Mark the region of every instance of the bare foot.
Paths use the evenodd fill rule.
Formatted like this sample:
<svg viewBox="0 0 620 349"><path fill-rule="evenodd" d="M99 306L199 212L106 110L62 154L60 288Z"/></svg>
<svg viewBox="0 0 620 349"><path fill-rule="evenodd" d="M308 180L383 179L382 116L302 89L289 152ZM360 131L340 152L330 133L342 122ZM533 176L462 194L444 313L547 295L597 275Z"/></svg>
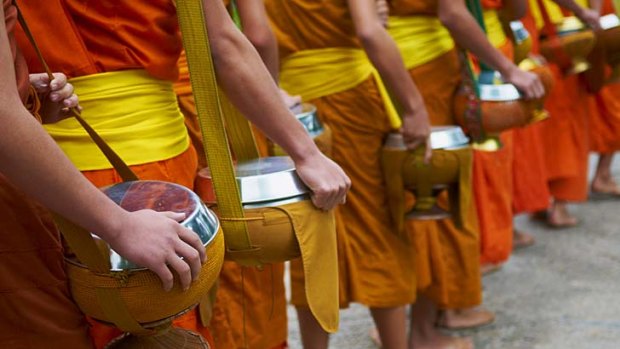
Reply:
<svg viewBox="0 0 620 349"><path fill-rule="evenodd" d="M520 231L514 228L513 233L513 250L515 250L525 248L531 246L535 244L535 240L534 236L526 232Z"/></svg>
<svg viewBox="0 0 620 349"><path fill-rule="evenodd" d="M495 318L494 313L482 307L452 310L447 310L443 311L438 320L438 326L446 329L457 330L468 329L488 325L494 322Z"/></svg>
<svg viewBox="0 0 620 349"><path fill-rule="evenodd" d="M485 276L493 273L498 271L502 268L503 264L501 263L493 264L495 263L483 263L480 268L482 276Z"/></svg>
<svg viewBox="0 0 620 349"><path fill-rule="evenodd" d="M568 210L566 202L555 202L552 207L550 211L548 216L547 223L550 227L557 228L569 228L577 225L578 223L577 218L571 215Z"/></svg>
<svg viewBox="0 0 620 349"><path fill-rule="evenodd" d="M591 192L594 194L602 194L607 196L620 197L620 188L613 178L613 177L598 176L594 178L591 184Z"/></svg>

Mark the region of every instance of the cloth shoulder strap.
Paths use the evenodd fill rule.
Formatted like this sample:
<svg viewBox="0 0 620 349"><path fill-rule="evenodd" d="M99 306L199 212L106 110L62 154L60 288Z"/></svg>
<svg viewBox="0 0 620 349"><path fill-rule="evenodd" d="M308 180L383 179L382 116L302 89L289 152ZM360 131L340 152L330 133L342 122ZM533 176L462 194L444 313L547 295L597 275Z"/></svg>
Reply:
<svg viewBox="0 0 620 349"><path fill-rule="evenodd" d="M225 234L228 253L244 256L249 256L258 249L251 244L245 219L227 140L227 133L224 127L223 110L230 111L227 126L231 133L230 140L238 160L256 158L258 154L255 145L239 145L238 141L246 140L250 137L242 135L251 133L248 122L239 115L226 99L221 98L216 79L205 20L202 0L176 0L177 10L190 73L190 77L203 138L203 143L212 178L222 225ZM250 257L240 257L239 262L245 265L256 265L260 263Z"/></svg>

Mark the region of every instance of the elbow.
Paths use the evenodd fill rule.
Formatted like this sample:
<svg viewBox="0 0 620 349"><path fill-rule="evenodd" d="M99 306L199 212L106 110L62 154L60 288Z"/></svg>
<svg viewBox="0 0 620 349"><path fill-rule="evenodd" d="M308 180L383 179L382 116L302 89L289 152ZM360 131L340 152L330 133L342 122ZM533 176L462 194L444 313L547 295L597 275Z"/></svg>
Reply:
<svg viewBox="0 0 620 349"><path fill-rule="evenodd" d="M244 33L252 45L260 52L266 51L272 48L277 46L276 38L274 34L270 28L264 28L261 30L255 30L244 32Z"/></svg>
<svg viewBox="0 0 620 349"><path fill-rule="evenodd" d="M380 30L386 30L379 26L366 26L356 30L356 35L362 46L366 48L372 47L377 40L380 34Z"/></svg>
<svg viewBox="0 0 620 349"><path fill-rule="evenodd" d="M220 31L212 34L210 33L210 41L213 59L216 66L217 67L228 62L235 57L240 57L242 51L244 46L244 41L247 45L247 41L240 32L230 31Z"/></svg>
<svg viewBox="0 0 620 349"><path fill-rule="evenodd" d="M438 17L440 21L443 26L449 29L453 29L455 25L459 22L459 14L455 11L451 9L441 8L438 14Z"/></svg>

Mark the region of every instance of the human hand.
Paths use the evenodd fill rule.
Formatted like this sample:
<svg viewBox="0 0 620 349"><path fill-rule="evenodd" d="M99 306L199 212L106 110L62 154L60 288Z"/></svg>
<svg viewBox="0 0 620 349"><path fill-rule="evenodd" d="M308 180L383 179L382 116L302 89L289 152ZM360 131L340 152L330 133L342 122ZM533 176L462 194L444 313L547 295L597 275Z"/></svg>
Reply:
<svg viewBox="0 0 620 349"><path fill-rule="evenodd" d="M432 156L432 148L430 142L431 129L428 114L425 107L422 103L413 113L404 114L402 118L402 126L400 130L406 147L410 150L413 150L420 146L425 146L424 162L429 163Z"/></svg>
<svg viewBox="0 0 620 349"><path fill-rule="evenodd" d="M156 212L152 210L142 210L133 212L127 212L117 223L113 231L102 236L115 251L133 263L149 269L158 275L162 282L164 290L169 291L173 288L174 278L172 273L173 269L178 275L183 289L187 290L193 280L197 278L206 259L205 249L197 234L179 224L185 217L184 213L166 212Z"/></svg>
<svg viewBox="0 0 620 349"><path fill-rule="evenodd" d="M288 94L285 90L281 89L279 89L280 96L286 107L294 113L298 113L297 109L300 109L302 100L300 96L292 96Z"/></svg>
<svg viewBox="0 0 620 349"><path fill-rule="evenodd" d="M297 173L312 192L311 197L313 204L317 207L326 211L334 208L339 204L344 204L346 201L346 195L351 185L351 181L342 169L334 162L317 150L313 155L303 159L295 161Z"/></svg>
<svg viewBox="0 0 620 349"><path fill-rule="evenodd" d="M386 28L388 27L389 9L388 5L386 0L378 0L376 1L377 9L377 13L382 25Z"/></svg>
<svg viewBox="0 0 620 349"><path fill-rule="evenodd" d="M50 83L48 74L42 73L40 74L30 74L30 83L35 89L39 95L41 100L41 108L40 112L43 123L55 123L70 116L70 108L77 107L80 111L79 101L77 96L74 92L73 86L67 81L67 77L61 73L54 73L54 78Z"/></svg>
<svg viewBox="0 0 620 349"><path fill-rule="evenodd" d="M539 77L534 73L522 70L515 66L514 66L509 73L503 76L504 80L509 83L513 84L518 90L524 94L526 99L535 99L542 98L545 92L545 89L543 84Z"/></svg>

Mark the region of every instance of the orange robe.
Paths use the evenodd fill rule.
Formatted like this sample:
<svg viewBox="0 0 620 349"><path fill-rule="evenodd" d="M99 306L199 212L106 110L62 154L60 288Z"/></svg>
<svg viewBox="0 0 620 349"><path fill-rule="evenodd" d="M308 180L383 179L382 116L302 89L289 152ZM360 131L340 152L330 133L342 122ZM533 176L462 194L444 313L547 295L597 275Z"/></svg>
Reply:
<svg viewBox="0 0 620 349"><path fill-rule="evenodd" d="M15 188L4 176L0 173L0 281L0 348L30 349L41 348L59 349L70 348L83 349L92 348L85 318L71 298L64 266L63 250L59 233L45 209ZM13 33L16 23L16 12L10 0L3 0L4 19L14 60L17 87L23 100L28 96L29 81L27 67L16 48Z"/></svg>
<svg viewBox="0 0 620 349"><path fill-rule="evenodd" d="M479 234L475 208L472 206L464 229L458 229L450 219L438 221L409 221L407 224L414 247L419 291L435 302L440 308L447 309L463 308L479 305L482 300L482 291L479 258ZM411 75L422 95L433 125L455 125L452 108L453 98L461 81L460 65L456 51L453 50L436 58L429 62L410 70ZM392 0L391 5L391 14L399 16L426 15L437 16L437 0Z"/></svg>
<svg viewBox="0 0 620 349"><path fill-rule="evenodd" d="M589 100L590 122L590 150L602 154L609 154L620 150L620 83L616 82L605 86L596 94L590 96ZM614 13L611 1L605 0L603 5L602 14Z"/></svg>
<svg viewBox="0 0 620 349"><path fill-rule="evenodd" d="M553 89L546 102L545 107L551 118L541 124L544 154L548 185L551 196L557 200L578 202L586 200L587 196L588 155L589 147L589 124L588 97L584 87L579 82L578 76L563 76L557 66L551 65L556 80ZM534 50L539 47L537 31L531 34L534 40ZM528 30L533 19L527 19Z"/></svg>
<svg viewBox="0 0 620 349"><path fill-rule="evenodd" d="M288 329L284 283L284 263L263 266L263 271L256 268L244 268L234 262L225 262L219 278L215 303L213 307L212 319L209 326L213 335L216 348L241 349L246 348L259 349L273 349L286 348ZM200 154L199 159L200 169L207 166L202 143L202 136L199 125L190 83L185 55L183 54L178 64L180 73L179 79L175 84L175 90L193 144ZM257 141L263 140L259 137Z"/></svg>
<svg viewBox="0 0 620 349"><path fill-rule="evenodd" d="M507 262L512 250L513 224L513 179L512 181L514 148L513 141L513 131L509 130L502 133L500 137L503 144L502 149L494 152L487 152L474 150L474 190L480 230L481 264L494 264ZM482 6L486 9L500 10L502 6L502 1L494 0L482 0ZM513 54L512 43L508 40L498 48L505 56L512 60Z"/></svg>
<svg viewBox="0 0 620 349"><path fill-rule="evenodd" d="M43 7L38 0L25 0L20 2L24 15L28 21L47 62L54 71L64 72L70 78L105 72L133 69L145 69L152 77L175 82L178 76L176 65L182 46L173 2L169 1L130 3L110 0L93 3L87 7L79 0L49 0ZM192 147L172 159L135 166L136 174L143 179L159 179L180 183L192 189L197 164L195 152ZM96 345L99 349L120 333L117 329L93 322L90 332ZM175 321L185 327L200 332L207 340L211 337L208 330L200 325L197 319L196 311L191 311ZM101 185L111 184L120 180L112 169L97 171L87 171L86 175L96 184ZM22 33L19 38L23 44L25 56L33 72L44 71Z"/></svg>
<svg viewBox="0 0 620 349"><path fill-rule="evenodd" d="M543 134L544 128L544 122L531 125L513 130L514 139L513 174L513 206L514 214L524 213L527 212L531 213L547 209L551 198L547 182L547 175L544 151ZM534 19L529 12L522 20L522 21L529 32L533 42L532 53L539 53L538 30L535 24Z"/></svg>
<svg viewBox="0 0 620 349"><path fill-rule="evenodd" d="M602 154L609 154L620 150L620 83L614 83L604 86L597 94L589 96L589 102L588 106L590 113L590 150Z"/></svg>
<svg viewBox="0 0 620 349"><path fill-rule="evenodd" d="M320 119L331 126L333 133L333 158L345 171L352 180L351 190L348 194L346 204L339 207L336 214L339 249L339 270L341 306L353 301L375 308L395 307L410 304L415 300L416 290L412 256L406 243L398 238L387 207L387 199L380 162L380 158L383 141L391 129L375 80L371 77L358 85L345 91L308 101L316 105ZM312 0L267 0L266 5L279 45L279 51L283 62L290 55L303 50L344 47L362 49L356 37L352 19L345 0L338 0L318 3ZM292 263L291 268L293 296L291 301L298 306L306 305L303 289L303 279L296 263Z"/></svg>

